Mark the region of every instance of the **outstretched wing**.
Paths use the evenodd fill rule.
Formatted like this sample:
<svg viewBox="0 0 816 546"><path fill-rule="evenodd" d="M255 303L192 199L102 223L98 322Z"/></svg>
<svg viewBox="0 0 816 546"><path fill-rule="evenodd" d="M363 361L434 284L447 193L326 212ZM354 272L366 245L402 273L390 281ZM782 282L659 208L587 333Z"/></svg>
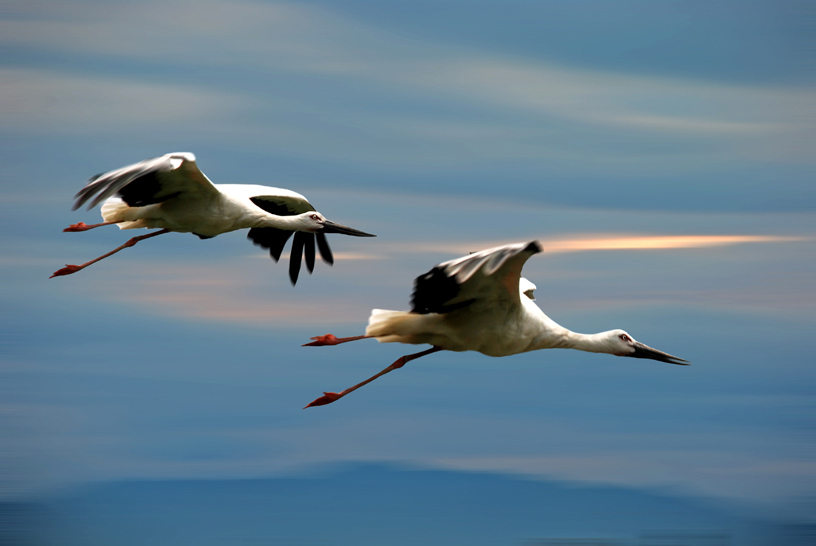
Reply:
<svg viewBox="0 0 816 546"><path fill-rule="evenodd" d="M412 312L420 314L437 313L447 313L467 306L480 299L502 299L518 305L520 301L520 289L521 271L525 262L533 255L543 251L538 240L527 243L516 244L488 249L437 265L427 273L416 278L414 291L412 297Z"/></svg>
<svg viewBox="0 0 816 546"><path fill-rule="evenodd" d="M218 193L217 189L198 168L193 153L170 153L92 177L81 191L76 194L73 210L77 209L93 198L87 209L92 208L109 197L116 195L131 207L139 207L162 202L187 192L203 192Z"/></svg>
<svg viewBox="0 0 816 546"><path fill-rule="evenodd" d="M251 228L247 236L255 244L269 250L270 256L277 262L281 255L285 245L289 239L294 233L294 238L290 253L289 274L292 285L296 284L299 274L302 259L305 253L306 266L309 273L313 273L315 260L315 242L324 262L333 265L333 256L324 233L296 232L274 228ZM289 192L285 195L267 195L251 197L253 204L270 213L280 216L296 215L316 210L305 198L293 192Z"/></svg>
<svg viewBox="0 0 816 546"><path fill-rule="evenodd" d="M255 205L269 213L281 216L298 215L306 212L315 211L315 209L304 196L292 191L278 188L266 188L266 190L272 190L278 192L276 195L256 195L249 198ZM249 188L263 188L259 186Z"/></svg>

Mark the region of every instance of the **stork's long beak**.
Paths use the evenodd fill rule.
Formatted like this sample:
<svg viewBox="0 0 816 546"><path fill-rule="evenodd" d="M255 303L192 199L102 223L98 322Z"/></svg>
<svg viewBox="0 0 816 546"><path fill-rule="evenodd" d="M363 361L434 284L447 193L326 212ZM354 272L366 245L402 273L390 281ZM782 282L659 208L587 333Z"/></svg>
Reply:
<svg viewBox="0 0 816 546"><path fill-rule="evenodd" d="M353 236L362 237L376 237L376 235L367 233L345 226L326 220L323 223L322 233L336 233Z"/></svg>
<svg viewBox="0 0 816 546"><path fill-rule="evenodd" d="M681 365L690 365L689 361L676 357L664 352L657 350L639 342L634 342L635 352L626 356L637 358L643 358L657 360L663 362Z"/></svg>

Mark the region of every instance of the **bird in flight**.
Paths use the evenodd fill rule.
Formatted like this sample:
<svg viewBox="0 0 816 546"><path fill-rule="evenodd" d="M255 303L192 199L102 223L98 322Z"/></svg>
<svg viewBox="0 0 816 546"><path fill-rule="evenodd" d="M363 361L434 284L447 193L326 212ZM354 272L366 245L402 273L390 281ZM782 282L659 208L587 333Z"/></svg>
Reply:
<svg viewBox="0 0 816 546"><path fill-rule="evenodd" d="M315 261L315 243L324 262L333 265L333 256L326 239L326 233L336 233L359 237L375 237L370 234L329 221L312 206L304 196L289 190L258 185L214 184L201 172L192 153L171 153L92 177L87 184L75 197L74 211L89 201L88 210L102 202L101 212L104 222L90 225L81 222L65 228L64 232L78 232L113 224L119 225L120 229L155 228L160 230L133 238L110 252L81 265L69 265L55 272L52 277L72 274L142 240L170 232L193 233L203 240L235 230L249 228L248 237L255 244L269 250L270 256L277 262L288 239L294 234L290 255L289 274L292 285L296 284L304 254L307 269L311 275Z"/></svg>
<svg viewBox="0 0 816 546"><path fill-rule="evenodd" d="M580 334L564 328L545 315L534 302L535 285L521 276L522 267L529 258L543 250L538 241L488 249L440 264L416 279L411 312L373 309L365 335L341 338L328 334L311 338L312 342L303 346L318 346L335 345L365 338L374 338L383 343L430 344L430 349L401 357L382 371L368 379L338 393L326 392L305 407L325 405L334 402L377 378L403 366L411 360L443 350L462 352L470 350L494 357L506 356L542 349L566 348L625 357L645 358L680 365L689 365L688 361L652 348L635 340L626 332L619 329L593 334Z"/></svg>

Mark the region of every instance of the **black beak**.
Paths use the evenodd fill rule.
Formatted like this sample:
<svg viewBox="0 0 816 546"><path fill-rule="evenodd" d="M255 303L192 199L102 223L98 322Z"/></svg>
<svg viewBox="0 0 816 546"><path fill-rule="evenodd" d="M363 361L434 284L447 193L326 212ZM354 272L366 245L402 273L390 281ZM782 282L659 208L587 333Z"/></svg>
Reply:
<svg viewBox="0 0 816 546"><path fill-rule="evenodd" d="M326 220L323 223L323 228L320 233L336 233L353 236L362 237L376 237L376 235L370 234Z"/></svg>
<svg viewBox="0 0 816 546"><path fill-rule="evenodd" d="M681 365L690 365L689 361L676 357L664 352L657 350L639 342L634 342L634 353L625 356L637 358L643 358L657 360L663 362Z"/></svg>

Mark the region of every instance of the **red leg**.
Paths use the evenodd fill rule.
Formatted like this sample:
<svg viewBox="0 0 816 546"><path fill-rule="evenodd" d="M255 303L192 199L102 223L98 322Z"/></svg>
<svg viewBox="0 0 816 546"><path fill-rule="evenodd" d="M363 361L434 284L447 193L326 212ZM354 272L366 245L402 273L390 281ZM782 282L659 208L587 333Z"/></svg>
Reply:
<svg viewBox="0 0 816 546"><path fill-rule="evenodd" d="M80 223L70 225L69 227L64 229L63 232L77 232L86 231L95 228L108 225L113 225L119 222L105 222L97 224L88 225L83 222L78 222Z"/></svg>
<svg viewBox="0 0 816 546"><path fill-rule="evenodd" d="M318 346L335 345L366 338L369 337L364 335L342 338L338 338L330 333L325 335L312 337L313 342L302 345L303 346Z"/></svg>
<svg viewBox="0 0 816 546"><path fill-rule="evenodd" d="M417 353L403 356L398 359L388 367L382 371L376 374L368 379L338 393L330 392L324 392L325 395L313 401L304 408L329 404L337 400L383 375L400 368L410 361L444 349L435 346L430 349Z"/></svg>
<svg viewBox="0 0 816 546"><path fill-rule="evenodd" d="M66 267L55 272L50 278L71 274L81 270L89 266L126 248L134 246L138 242L153 237L170 232L169 228L163 230L132 238L122 245L111 251L82 265L66 265Z"/></svg>

